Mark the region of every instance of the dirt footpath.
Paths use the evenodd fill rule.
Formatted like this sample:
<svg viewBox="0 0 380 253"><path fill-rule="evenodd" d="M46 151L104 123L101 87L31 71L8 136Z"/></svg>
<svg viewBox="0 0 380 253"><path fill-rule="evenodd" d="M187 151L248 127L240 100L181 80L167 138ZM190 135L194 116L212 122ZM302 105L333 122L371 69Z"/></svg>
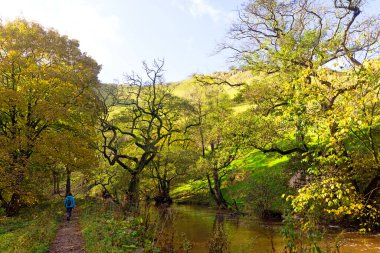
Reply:
<svg viewBox="0 0 380 253"><path fill-rule="evenodd" d="M56 238L50 247L49 253L62 253L71 252L80 253L85 252L84 247L84 243L80 229L79 222L79 218L78 209L73 209L72 216L70 222L66 221L66 216L63 221L58 231Z"/></svg>

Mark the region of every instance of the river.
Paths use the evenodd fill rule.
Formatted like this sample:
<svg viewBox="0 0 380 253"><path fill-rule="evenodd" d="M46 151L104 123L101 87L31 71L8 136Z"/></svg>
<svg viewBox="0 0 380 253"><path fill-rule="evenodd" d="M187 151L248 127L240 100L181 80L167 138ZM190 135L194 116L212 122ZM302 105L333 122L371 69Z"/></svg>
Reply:
<svg viewBox="0 0 380 253"><path fill-rule="evenodd" d="M258 253L263 252L283 252L285 243L280 232L282 226L281 222L271 222L263 221L257 218L245 216L233 216L229 214L217 214L215 209L199 206L173 205L168 211L162 212L153 212L152 220L159 220L155 233L160 237L161 245L161 252L174 252L211 253L216 252L249 253L254 252ZM364 235L357 233L337 233L336 231L329 234L329 238L336 238L339 234L339 252L359 252L376 253L380 252L380 235Z"/></svg>

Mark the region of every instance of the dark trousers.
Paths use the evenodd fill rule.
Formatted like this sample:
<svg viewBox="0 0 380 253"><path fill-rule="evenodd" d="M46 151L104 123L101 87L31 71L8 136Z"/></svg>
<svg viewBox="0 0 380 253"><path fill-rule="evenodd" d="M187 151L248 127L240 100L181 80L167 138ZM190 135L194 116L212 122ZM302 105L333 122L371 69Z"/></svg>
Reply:
<svg viewBox="0 0 380 253"><path fill-rule="evenodd" d="M66 208L66 216L68 221L69 221L71 217L72 211L73 208L69 207L70 208Z"/></svg>

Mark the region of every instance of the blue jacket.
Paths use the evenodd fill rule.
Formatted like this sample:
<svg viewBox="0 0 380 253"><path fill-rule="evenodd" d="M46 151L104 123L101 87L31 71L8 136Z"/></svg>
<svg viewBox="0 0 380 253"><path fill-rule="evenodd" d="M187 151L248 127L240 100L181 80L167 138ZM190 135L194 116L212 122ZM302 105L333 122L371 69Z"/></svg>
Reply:
<svg viewBox="0 0 380 253"><path fill-rule="evenodd" d="M74 198L73 196L67 196L65 199L64 204L66 209L67 208L73 208L75 207L75 203ZM70 199L71 203L71 205L68 205L68 199Z"/></svg>

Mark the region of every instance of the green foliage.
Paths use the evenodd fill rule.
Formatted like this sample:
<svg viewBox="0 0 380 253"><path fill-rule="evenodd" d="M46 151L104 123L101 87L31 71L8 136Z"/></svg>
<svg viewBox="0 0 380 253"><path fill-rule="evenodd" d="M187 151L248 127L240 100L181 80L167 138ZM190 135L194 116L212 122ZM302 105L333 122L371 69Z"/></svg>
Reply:
<svg viewBox="0 0 380 253"><path fill-rule="evenodd" d="M250 212L252 211L256 214L264 217L267 213L278 214L283 213L287 205L281 195L291 192L288 186L289 174L287 169L288 163L288 158L269 154L264 154L258 151L254 151L248 155L234 162L230 169L228 177L226 176L224 184L226 187L225 191L227 199L231 202L236 199L237 204L245 208L243 209Z"/></svg>
<svg viewBox="0 0 380 253"><path fill-rule="evenodd" d="M322 251L320 244L322 240L323 234L320 230L316 229L317 230L312 230L304 231L298 227L299 223L295 220L293 216L286 216L284 220L285 224L281 231L282 235L286 238L286 244L284 248L284 252L289 253L307 253L311 252L316 253L321 253ZM339 248L338 251L332 250L333 251L328 250L322 252L331 253L339 252Z"/></svg>
<svg viewBox="0 0 380 253"><path fill-rule="evenodd" d="M80 51L78 41L69 39L65 36L61 36L57 31L43 28L41 25L23 20L17 20L0 25L0 42L2 46L0 50L1 59L0 64L0 156L0 205L5 208L8 215L17 215L21 204L33 204L36 200L38 190L51 172L51 168L61 164L69 167L82 168L84 159L88 163L92 157L87 146L94 134L94 119L98 109L93 88L97 86L98 82L97 75L101 67L91 58ZM80 164L72 163L81 160Z"/></svg>
<svg viewBox="0 0 380 253"><path fill-rule="evenodd" d="M147 196L154 197L157 204L164 204L172 201L170 194L171 187L178 185L178 184L188 180L189 176L195 171L195 163L200 155L195 148L190 145L188 140L184 141L184 138L182 134L174 134L171 139L167 142L167 146L163 147L154 159L149 168L149 173L146 177L153 179L156 189L147 189L146 192Z"/></svg>
<svg viewBox="0 0 380 253"><path fill-rule="evenodd" d="M257 214L265 216L267 211L272 212L283 213L286 207L285 202L281 199L281 195L289 192L288 183L289 177L279 168L276 172L275 168L267 168L263 169L258 169L254 171L249 183L250 187L248 193L248 199L249 203L253 208Z"/></svg>
<svg viewBox="0 0 380 253"><path fill-rule="evenodd" d="M144 221L141 217L125 216L118 207L111 204L106 204L98 200L87 200L85 204L81 206L80 221L85 243L85 248L87 252L160 252L160 250L155 247L151 235L147 229Z"/></svg>
<svg viewBox="0 0 380 253"><path fill-rule="evenodd" d="M24 209L18 217L8 218L0 215L0 252L36 253L38 252L42 253L47 252L50 244L54 239L61 219L64 215L61 198L59 201L50 201L43 204L38 204L32 207Z"/></svg>
<svg viewBox="0 0 380 253"><path fill-rule="evenodd" d="M288 166L288 158L274 155L267 154L257 151L253 151L248 155L235 160L231 165L225 169L226 175L222 178L223 193L231 208L234 209L234 201L236 201L240 211L250 212L254 212L259 215L263 214L264 209L278 214L283 212L288 205L282 197L282 194L289 194L290 190L288 186L289 175L287 167ZM206 180L190 180L173 189L172 194L178 202L187 203L213 205L213 200L209 195L207 188L207 184ZM265 205L257 205L261 203Z"/></svg>
<svg viewBox="0 0 380 253"><path fill-rule="evenodd" d="M333 221L341 221L345 218L355 219L361 221L362 231L372 231L379 227L378 216L378 212L376 207L366 202L366 201L361 195L356 192L355 188L351 183L346 181L341 178L330 177L312 183L300 189L299 190L296 196L288 195L287 200L291 202L293 214L300 217L301 229L305 231L311 231L316 229L322 220L326 222Z"/></svg>
<svg viewBox="0 0 380 253"><path fill-rule="evenodd" d="M252 146L265 152L275 152L301 158L303 162L293 170L310 174L307 183L292 200L292 207L295 215L299 216L300 229L306 232L319 229L318 224L327 220L355 222L359 219L367 231L378 226L378 214L376 200L379 196L380 168L379 161L380 141L378 127L380 118L379 101L379 61L370 57L371 53L378 52L380 48L378 28L379 20L364 16L362 1L337 1L333 2L301 1L250 0L241 12L241 18L231 31L232 38L237 39L238 56L253 73L265 77L256 80L244 89L240 95L243 101L252 103L252 107L243 114L250 136L248 143ZM242 40L248 43L241 48ZM325 9L335 10L330 12Z"/></svg>

